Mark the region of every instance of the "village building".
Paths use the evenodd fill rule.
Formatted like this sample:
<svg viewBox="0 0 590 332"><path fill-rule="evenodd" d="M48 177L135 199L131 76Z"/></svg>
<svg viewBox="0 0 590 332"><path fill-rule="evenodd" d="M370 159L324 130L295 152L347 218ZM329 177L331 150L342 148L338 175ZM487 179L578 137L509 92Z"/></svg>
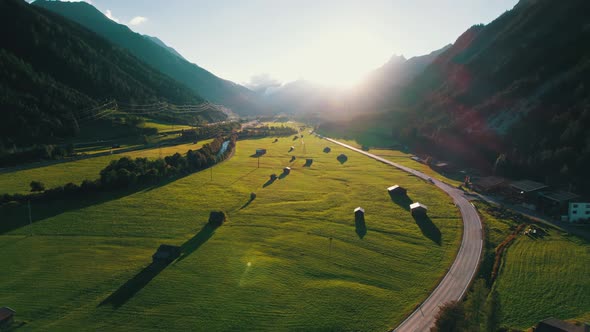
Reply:
<svg viewBox="0 0 590 332"><path fill-rule="evenodd" d="M475 191L482 192L490 192L499 190L505 188L508 182L508 180L504 178L495 176L487 176L485 177L469 177L469 181L472 187Z"/></svg>
<svg viewBox="0 0 590 332"><path fill-rule="evenodd" d="M584 221L590 219L590 203L574 202L570 202L568 209L568 222L575 222Z"/></svg>
<svg viewBox="0 0 590 332"><path fill-rule="evenodd" d="M427 214L427 210L428 210L427 206L421 203L417 202L410 204L410 210L412 215L415 216L424 216Z"/></svg>
<svg viewBox="0 0 590 332"><path fill-rule="evenodd" d="M539 193L538 203L541 211L546 214L550 216L559 216L568 213L569 203L579 198L580 196L576 194L570 192L562 191L547 191Z"/></svg>
<svg viewBox="0 0 590 332"><path fill-rule="evenodd" d="M267 150L262 148L258 148L260 149L256 149L256 155L263 155L267 153Z"/></svg>

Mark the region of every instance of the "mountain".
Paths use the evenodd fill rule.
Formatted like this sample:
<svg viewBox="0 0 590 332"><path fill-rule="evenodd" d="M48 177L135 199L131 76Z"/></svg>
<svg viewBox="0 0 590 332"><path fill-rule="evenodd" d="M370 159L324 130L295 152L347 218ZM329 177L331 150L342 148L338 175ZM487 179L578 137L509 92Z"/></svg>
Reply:
<svg viewBox="0 0 590 332"><path fill-rule="evenodd" d="M324 118L331 118L335 117L344 118L359 114L377 112L382 111L387 108L390 102L395 99L399 91L426 68L436 57L451 46L447 45L441 49L424 56L418 56L407 59L402 56L393 56L389 61L379 68L372 71L358 85L348 88L332 88L304 80L300 80L288 83L279 87L263 88L261 92L267 102L276 110L283 112L301 114L315 114Z"/></svg>
<svg viewBox="0 0 590 332"><path fill-rule="evenodd" d="M115 100L119 102L145 104L160 102L183 104L201 104L205 106L200 116L209 121L224 119L225 115L214 107L206 106L206 101L190 89L139 61L132 55L75 23L36 6L32 6L21 0L1 0L0 5L0 122L0 147L38 143L49 143L57 138L75 135L81 122L97 116L98 106L108 100Z"/></svg>
<svg viewBox="0 0 590 332"><path fill-rule="evenodd" d="M200 67L187 61L178 55L167 46L130 30L127 26L116 23L108 18L93 6L85 2L68 2L37 0L33 4L61 15L82 25L115 44L127 50L139 59L156 69L184 84L208 100L224 106L241 115L257 114L266 111L257 94L242 86L220 78Z"/></svg>
<svg viewBox="0 0 590 332"><path fill-rule="evenodd" d="M147 35L143 35L145 38L153 42L171 53L176 56L183 60L187 61L182 55L173 48L167 45L157 37Z"/></svg>
<svg viewBox="0 0 590 332"><path fill-rule="evenodd" d="M421 74L416 77L390 107L396 119L392 124L393 132L398 133L396 138L407 142L420 143L446 158L455 157L476 161L499 174L516 177L528 177L559 185L570 185L582 192L590 193L590 181L585 171L590 162L590 51L590 15L590 3L586 0L554 1L550 0L522 1L489 24L473 26L460 36L455 43L436 58Z"/></svg>

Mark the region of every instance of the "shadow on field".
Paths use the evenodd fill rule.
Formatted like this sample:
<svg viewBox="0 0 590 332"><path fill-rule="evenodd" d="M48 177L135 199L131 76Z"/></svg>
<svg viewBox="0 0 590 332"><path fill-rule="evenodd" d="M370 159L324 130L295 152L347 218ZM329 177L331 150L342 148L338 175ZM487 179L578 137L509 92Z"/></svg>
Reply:
<svg viewBox="0 0 590 332"><path fill-rule="evenodd" d="M360 214L356 214L358 215L355 215L355 226L356 232L360 239L361 239L366 235L367 231L364 215Z"/></svg>
<svg viewBox="0 0 590 332"><path fill-rule="evenodd" d="M404 209L408 211L410 210L410 205L413 201L406 195L402 195L393 193L390 193L389 195L392 201L393 202L398 205Z"/></svg>
<svg viewBox="0 0 590 332"><path fill-rule="evenodd" d="M276 181L277 178L270 178L267 182L263 184L263 186L264 188L272 184Z"/></svg>
<svg viewBox="0 0 590 332"><path fill-rule="evenodd" d="M177 177L177 178L166 180L153 185L138 186L133 188L118 190L75 194L56 198L37 198L31 200L31 220L33 224L40 221L56 216L69 211L73 211L119 199L142 191L150 191L169 184L175 181L179 180L184 177ZM7 233L30 224L28 216L28 209L26 203L9 202L0 207L0 215L2 218L0 221L0 235Z"/></svg>
<svg viewBox="0 0 590 332"><path fill-rule="evenodd" d="M244 205L240 207L240 211L241 210L249 206L254 200L254 198L250 198Z"/></svg>
<svg viewBox="0 0 590 332"><path fill-rule="evenodd" d="M287 177L290 173L286 172L284 172L280 174L278 178L279 179L283 179Z"/></svg>
<svg viewBox="0 0 590 332"><path fill-rule="evenodd" d="M111 305L115 308L118 308L124 304L143 288L154 278L166 268L171 263L159 261L157 262L153 262L132 278L126 282L113 293L100 303L98 306Z"/></svg>
<svg viewBox="0 0 590 332"><path fill-rule="evenodd" d="M165 261L160 260L152 262L152 263L126 282L113 293L100 303L99 306L107 305L111 305L115 308L118 308L123 305L148 284L169 265L174 260ZM201 230L193 237L184 243L180 248L181 256L175 261L177 262L181 261L195 251L208 240L212 237L215 231L214 227L206 223Z"/></svg>
<svg viewBox="0 0 590 332"><path fill-rule="evenodd" d="M302 166L305 167L311 167L313 163L313 159L306 159L306 163Z"/></svg>
<svg viewBox="0 0 590 332"><path fill-rule="evenodd" d="M181 256L178 258L177 263L183 260L195 251L212 237L214 233L216 228L207 223L203 227L196 235L184 243L181 247Z"/></svg>
<svg viewBox="0 0 590 332"><path fill-rule="evenodd" d="M441 233L438 228L427 215L414 215L413 217L416 223L419 227L423 234L425 236L437 244L441 246Z"/></svg>

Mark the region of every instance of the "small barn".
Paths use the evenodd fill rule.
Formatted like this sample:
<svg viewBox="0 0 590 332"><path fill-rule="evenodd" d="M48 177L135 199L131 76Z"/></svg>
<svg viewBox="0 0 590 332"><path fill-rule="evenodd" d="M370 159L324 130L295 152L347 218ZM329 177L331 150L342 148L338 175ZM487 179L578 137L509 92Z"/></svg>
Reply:
<svg viewBox="0 0 590 332"><path fill-rule="evenodd" d="M550 318L542 321L532 328L532 332L590 332L590 327L587 325L575 325L561 320Z"/></svg>
<svg viewBox="0 0 590 332"><path fill-rule="evenodd" d="M354 213L356 218L363 217L364 217L365 211L362 207L358 207L354 209Z"/></svg>
<svg viewBox="0 0 590 332"><path fill-rule="evenodd" d="M180 256L181 252L180 247L170 245L162 244L157 250L152 257L154 263L165 263L169 264Z"/></svg>
<svg viewBox="0 0 590 332"><path fill-rule="evenodd" d="M394 185L386 189L391 196L403 196L407 194L407 189L404 188L398 185Z"/></svg>
<svg viewBox="0 0 590 332"><path fill-rule="evenodd" d="M287 167L283 168L283 173L285 174L289 174L291 172L291 168L290 167Z"/></svg>
<svg viewBox="0 0 590 332"><path fill-rule="evenodd" d="M291 146L289 150L290 153L292 151L296 148L293 146Z"/></svg>
<svg viewBox="0 0 590 332"><path fill-rule="evenodd" d="M427 210L428 210L427 206L421 203L417 202L410 204L410 210L412 215L415 216L424 216L427 214Z"/></svg>
<svg viewBox="0 0 590 332"><path fill-rule="evenodd" d="M1 307L0 310L0 329L7 329L11 326L14 321L14 316L16 312L16 311L8 307Z"/></svg>
<svg viewBox="0 0 590 332"><path fill-rule="evenodd" d="M262 148L258 148L260 149L256 149L256 155L260 156L266 154L267 152L267 150Z"/></svg>

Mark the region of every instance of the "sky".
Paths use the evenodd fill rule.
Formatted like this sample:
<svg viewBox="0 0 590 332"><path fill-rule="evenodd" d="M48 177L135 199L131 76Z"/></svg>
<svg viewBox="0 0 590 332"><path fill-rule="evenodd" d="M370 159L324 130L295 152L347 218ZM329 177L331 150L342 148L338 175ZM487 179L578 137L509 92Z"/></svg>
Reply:
<svg viewBox="0 0 590 332"><path fill-rule="evenodd" d="M488 23L516 4L516 0L208 0L87 0L112 19L127 25L136 32L156 36L179 52L187 59L223 78L242 84L274 80L285 82L302 79L328 85L351 85L371 70L380 67L394 55L414 56L426 54L455 41L458 36L474 24Z"/></svg>

